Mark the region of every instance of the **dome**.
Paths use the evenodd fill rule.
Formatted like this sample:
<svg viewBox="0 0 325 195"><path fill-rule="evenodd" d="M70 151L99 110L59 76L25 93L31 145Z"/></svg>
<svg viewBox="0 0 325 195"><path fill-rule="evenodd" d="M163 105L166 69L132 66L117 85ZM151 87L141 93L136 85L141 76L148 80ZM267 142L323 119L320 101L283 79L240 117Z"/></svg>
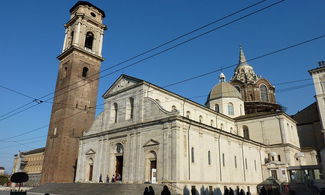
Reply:
<svg viewBox="0 0 325 195"><path fill-rule="evenodd" d="M220 82L220 83L214 86L210 92L208 97L208 101L209 101L220 98L227 97L233 98L237 98L241 99L242 97L241 95L235 87L229 83L225 82Z"/></svg>

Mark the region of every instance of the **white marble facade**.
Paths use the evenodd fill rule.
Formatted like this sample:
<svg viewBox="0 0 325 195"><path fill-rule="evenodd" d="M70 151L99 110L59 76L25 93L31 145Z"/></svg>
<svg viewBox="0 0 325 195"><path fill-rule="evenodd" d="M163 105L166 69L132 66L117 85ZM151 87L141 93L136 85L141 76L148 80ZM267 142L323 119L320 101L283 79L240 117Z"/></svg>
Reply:
<svg viewBox="0 0 325 195"><path fill-rule="evenodd" d="M180 191L186 188L190 190L193 185L198 189L211 187L223 190L224 186L235 188L237 186L246 190L248 187L252 193L256 193L256 185L273 174L281 181L288 181L287 168L292 166L309 165L317 165L316 153L312 151L305 151L303 156L299 143L295 121L289 116L282 112L251 115L233 116L216 112L213 106L208 107L199 104L145 81L122 74L119 79L113 84L103 96L105 100L105 107L103 112L98 115L91 128L85 132L80 142L77 170L76 182L99 182L100 175L105 183L107 175L111 180L113 175L121 174L123 183L135 183L154 182L171 184ZM236 101L241 102L232 105L244 105L239 98L227 97L223 102ZM156 170L157 177L153 177L152 170Z"/></svg>

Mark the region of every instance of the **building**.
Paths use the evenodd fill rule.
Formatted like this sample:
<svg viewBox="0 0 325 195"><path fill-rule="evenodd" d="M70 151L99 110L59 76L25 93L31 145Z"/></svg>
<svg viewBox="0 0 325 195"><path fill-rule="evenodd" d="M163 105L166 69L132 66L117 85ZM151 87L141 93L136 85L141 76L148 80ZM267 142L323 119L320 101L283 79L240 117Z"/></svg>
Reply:
<svg viewBox="0 0 325 195"><path fill-rule="evenodd" d="M298 122L297 126L300 139L301 146L307 148L312 148L318 152L319 157L319 161L321 161L322 166L325 167L325 142L324 135L325 129L324 131L325 123L325 61L320 61L318 67L308 71L312 77L316 93L315 97L316 101L294 115L293 118ZM322 173L325 174L325 172Z"/></svg>
<svg viewBox="0 0 325 195"><path fill-rule="evenodd" d="M28 182L25 183L25 186L38 186L40 183L42 169L43 165L44 155L45 148L44 147L24 152L19 152L21 153L15 155L14 162L13 170L12 173L19 172L25 172L28 174L29 178Z"/></svg>
<svg viewBox="0 0 325 195"><path fill-rule="evenodd" d="M304 173L308 171L308 177L319 178L319 171L317 165L316 154L315 150L301 150L295 120L280 110L275 111L246 113L245 100L240 92L232 85L236 76L236 70L231 83L227 83L224 73L220 75L220 82L212 88L207 99L206 105L202 105L146 81L126 75L121 75L104 94L105 104L104 111L97 116L90 129L85 132L80 141L76 179L76 182L99 182L99 178L122 176L122 183L142 183L147 182L172 184L177 190L182 191L192 189L222 189L226 186L234 189L238 186L242 189L256 193L256 186L264 180L271 176L282 182L299 180ZM262 82L267 87L266 91L260 91L260 97L267 96L273 105L275 101L274 88L267 88L271 85L264 78Z"/></svg>
<svg viewBox="0 0 325 195"><path fill-rule="evenodd" d="M42 175L41 183L57 182L62 183L70 183L74 181L76 168L79 140L85 130L89 128L94 121L95 113L95 107L97 99L98 75L101 63L104 59L102 57L102 44L104 31L106 27L102 22L105 14L102 10L93 5L88 2L82 1L78 1L70 10L71 18L65 25L65 35L62 53L57 57L60 61L55 92L55 96L53 104L45 151L44 164ZM79 117L70 117L75 115Z"/></svg>
<svg viewBox="0 0 325 195"><path fill-rule="evenodd" d="M105 110L95 118L95 108L97 96L98 74L103 59L101 54L103 33L106 28L102 21L106 13L88 2L80 1L70 9L71 18L65 25L66 30L62 53L58 57L60 62L50 124L45 152L41 183L99 182L100 178L119 178L122 183L140 184L145 182L170 184L177 190L222 189L226 186L234 189L238 187L256 193L256 186L270 176L282 182L295 181L306 178L319 178L319 173L315 151L311 149L301 149L297 132L296 121L281 110L275 99L275 89L268 80L256 75L252 67L246 61L243 50L240 49L239 63L230 82L227 82L224 74L220 74L220 81L211 90L204 106L179 95L143 80L126 75L121 75L104 94Z"/></svg>
<svg viewBox="0 0 325 195"><path fill-rule="evenodd" d="M266 79L259 76L254 72L253 67L248 64L242 48L240 50L240 56L238 65L234 71L234 74L231 80L231 84L240 92L243 98L245 105L245 110L247 114L255 113L260 112L269 112L281 110L281 106L276 103L275 92L275 87Z"/></svg>
<svg viewBox="0 0 325 195"><path fill-rule="evenodd" d="M5 173L5 168L4 167L0 167L0 175L4 175Z"/></svg>

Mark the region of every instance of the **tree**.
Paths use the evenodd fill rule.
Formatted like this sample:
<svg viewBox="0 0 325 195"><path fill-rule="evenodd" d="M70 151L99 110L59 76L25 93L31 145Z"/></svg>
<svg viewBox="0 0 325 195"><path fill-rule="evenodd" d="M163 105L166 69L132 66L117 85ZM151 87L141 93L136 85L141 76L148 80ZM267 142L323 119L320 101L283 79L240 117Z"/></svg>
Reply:
<svg viewBox="0 0 325 195"><path fill-rule="evenodd" d="M0 175L0 185L2 185L2 186L8 183L9 182L9 178L8 177L4 175Z"/></svg>
<svg viewBox="0 0 325 195"><path fill-rule="evenodd" d="M19 187L18 191L20 190L21 184L21 183L26 182L28 181L29 177L27 173L23 172L17 172L15 173L11 176L10 181L15 183L19 183Z"/></svg>

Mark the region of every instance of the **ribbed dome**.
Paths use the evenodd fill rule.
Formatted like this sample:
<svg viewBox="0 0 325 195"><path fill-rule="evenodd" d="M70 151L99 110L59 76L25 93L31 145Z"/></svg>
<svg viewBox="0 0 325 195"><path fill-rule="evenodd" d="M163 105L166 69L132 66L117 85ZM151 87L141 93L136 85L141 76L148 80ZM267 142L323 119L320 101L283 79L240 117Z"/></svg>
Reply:
<svg viewBox="0 0 325 195"><path fill-rule="evenodd" d="M240 94L236 88L229 83L225 82L220 82L219 84L215 85L211 91L210 92L208 97L208 101L209 101L220 98L225 97L242 98L241 94Z"/></svg>

